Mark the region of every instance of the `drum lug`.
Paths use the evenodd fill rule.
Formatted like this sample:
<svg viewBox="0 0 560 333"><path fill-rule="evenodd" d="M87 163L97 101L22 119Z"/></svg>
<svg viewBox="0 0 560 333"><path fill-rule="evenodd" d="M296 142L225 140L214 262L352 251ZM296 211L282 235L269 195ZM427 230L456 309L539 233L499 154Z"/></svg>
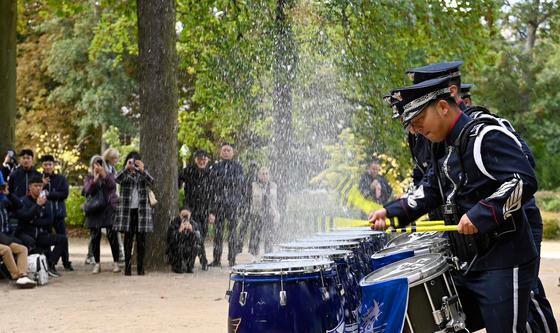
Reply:
<svg viewBox="0 0 560 333"><path fill-rule="evenodd" d="M246 302L248 294L247 292L241 292L240 295L239 299L239 303L242 307L243 306L247 303Z"/></svg>
<svg viewBox="0 0 560 333"><path fill-rule="evenodd" d="M279 301L281 306L286 306L287 304L287 294L285 290L281 290L279 293L279 295L280 301Z"/></svg>
<svg viewBox="0 0 560 333"><path fill-rule="evenodd" d="M325 286L323 276L323 272L321 268L320 274L322 286L320 289L321 295L322 295L322 299L323 301L327 301L330 297L329 293L326 287Z"/></svg>

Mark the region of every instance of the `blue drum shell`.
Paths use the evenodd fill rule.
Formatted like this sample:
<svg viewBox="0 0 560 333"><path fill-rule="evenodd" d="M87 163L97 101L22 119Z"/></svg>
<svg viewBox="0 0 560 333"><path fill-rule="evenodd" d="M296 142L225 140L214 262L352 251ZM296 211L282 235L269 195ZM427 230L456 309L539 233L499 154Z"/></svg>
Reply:
<svg viewBox="0 0 560 333"><path fill-rule="evenodd" d="M321 278L319 273L283 277L283 286L287 296L286 306L280 306L280 298L281 284L279 276L256 276L244 277L237 275L232 276L233 286L229 303L229 332L242 333L256 332L279 333L287 333L330 332L343 332L344 326L344 318L342 302L336 286L334 271L323 272L323 280L329 295L328 300L323 300L321 289L322 285ZM244 279L244 291L247 292L246 302L243 307L240 303L240 296L243 286Z"/></svg>

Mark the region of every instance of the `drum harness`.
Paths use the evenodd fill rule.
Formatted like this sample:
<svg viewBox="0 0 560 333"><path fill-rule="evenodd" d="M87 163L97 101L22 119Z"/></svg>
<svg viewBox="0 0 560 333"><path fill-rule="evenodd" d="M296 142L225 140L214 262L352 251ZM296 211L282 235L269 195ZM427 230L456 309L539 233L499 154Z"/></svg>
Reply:
<svg viewBox="0 0 560 333"><path fill-rule="evenodd" d="M467 179L463 161L463 155L469 143L469 135L472 129L476 126L484 124L493 125L499 125L498 120L491 118L479 118L473 120L466 124L455 141L453 146L449 146L443 165L444 170L440 170L435 151L436 144L432 144L432 160L440 194L444 203L441 207L443 211L444 219L446 225L457 225L461 217L456 199ZM466 276L471 269L476 260L482 255L488 251L490 242L490 235L464 235L456 233L448 233L453 255L453 262L458 271L462 271L462 275ZM454 149L456 149L459 163L460 170L459 183L455 183L449 174L447 168L447 163ZM445 196L442 183L445 178L449 180L455 188L447 197Z"/></svg>

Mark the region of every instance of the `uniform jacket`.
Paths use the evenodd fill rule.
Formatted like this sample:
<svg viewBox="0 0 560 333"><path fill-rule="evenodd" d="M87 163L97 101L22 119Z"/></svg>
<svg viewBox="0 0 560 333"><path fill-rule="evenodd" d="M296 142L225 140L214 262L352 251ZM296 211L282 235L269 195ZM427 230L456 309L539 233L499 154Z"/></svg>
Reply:
<svg viewBox="0 0 560 333"><path fill-rule="evenodd" d="M153 215L152 208L149 204L148 197L148 188L153 185L153 178L146 170L142 173L137 172L133 175L130 171L124 169L117 173L116 181L120 186L120 191L114 220L113 229L120 231L130 231L130 203L132 195L133 186L138 186L139 201L138 214L138 232L153 232Z"/></svg>
<svg viewBox="0 0 560 333"><path fill-rule="evenodd" d="M244 202L244 175L243 168L239 162L232 160L221 160L221 161L212 166L210 171L210 175L212 186L212 197L211 212L215 212L221 209L222 205L226 208L239 208Z"/></svg>
<svg viewBox="0 0 560 333"><path fill-rule="evenodd" d="M116 185L115 180L112 174L108 173L105 178L99 178L97 182L94 183L94 176L90 174L87 175L84 182L83 193L86 196L95 196L100 191L104 191L105 195L108 200L107 205L103 211L95 215L90 215L86 216L86 225L90 228L94 228L105 227L113 225L113 214L116 207Z"/></svg>
<svg viewBox="0 0 560 333"><path fill-rule="evenodd" d="M16 211L22 207L22 203L14 194L10 193L8 196L4 196L4 199L0 199L0 244L8 245L12 243L13 238L10 234L8 223L9 219L9 212Z"/></svg>
<svg viewBox="0 0 560 333"><path fill-rule="evenodd" d="M47 197L54 205L54 218L62 218L66 217L66 207L65 202L68 197L69 193L69 188L67 180L64 176L56 174L51 174L53 175L48 175L50 182L44 187L49 193ZM43 177L47 177L47 175L43 175Z"/></svg>
<svg viewBox="0 0 560 333"><path fill-rule="evenodd" d="M28 191L29 179L34 176L38 176L41 177L42 175L33 167L29 170L25 170L20 166L13 171L10 175L8 182L9 184L9 188L10 192L15 194L18 198L22 198L26 195Z"/></svg>
<svg viewBox="0 0 560 333"><path fill-rule="evenodd" d="M442 186L445 197L441 196L434 168L430 168L417 189L406 197L395 201L386 205L388 217L398 216L400 222L409 223L440 205L456 202L458 206L458 217L466 214L481 234L491 235L490 247L487 252L474 263L472 270L480 270L508 268L528 262L536 257L536 253L525 214L522 209L523 204L531 198L537 189L537 182L532 168L520 147L520 143L511 133L500 126L492 125L479 125L471 130L467 147L461 159L464 166L465 181L461 190L457 193L457 185L463 176L455 142L461 131L472 118L461 113L445 142L445 156L438 161L439 168L445 175Z"/></svg>

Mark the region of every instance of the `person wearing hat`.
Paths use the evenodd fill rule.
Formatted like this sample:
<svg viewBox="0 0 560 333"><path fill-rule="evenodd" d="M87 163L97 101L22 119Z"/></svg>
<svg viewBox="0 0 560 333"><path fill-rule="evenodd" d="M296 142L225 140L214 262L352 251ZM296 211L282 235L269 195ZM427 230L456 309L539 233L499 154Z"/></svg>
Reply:
<svg viewBox="0 0 560 333"><path fill-rule="evenodd" d="M67 180L63 175L54 173L55 159L53 155L44 155L39 159L42 163L44 189L47 194L47 199L53 204L53 224L52 226L56 234L67 236L65 223L66 213L66 206L65 202L69 194L69 188ZM66 271L72 271L74 270L70 261L69 260L69 253L65 252L62 256L63 265Z"/></svg>
<svg viewBox="0 0 560 333"><path fill-rule="evenodd" d="M43 189L44 185L42 176L36 175L29 178L29 185L28 194L21 199L22 207L15 213L18 220L18 225L15 232L15 236L23 242L29 250L39 249L45 251L47 256L49 276L59 277L55 265L64 254L68 252L68 238L64 235L50 234L54 219L52 202L48 200L46 192ZM54 248L51 252L52 245Z"/></svg>
<svg viewBox="0 0 560 333"><path fill-rule="evenodd" d="M19 154L20 159L19 160L20 166L12 171L9 177L8 181L9 187L14 194L19 198L24 197L27 193L29 186L29 180L33 177L42 175L34 168L34 155L32 150L28 149L23 149Z"/></svg>
<svg viewBox="0 0 560 333"><path fill-rule="evenodd" d="M208 233L209 215L209 205L211 197L209 163L209 154L204 150L200 149L195 151L193 158L193 163L186 166L179 175L179 187L183 183L185 195L184 208L190 212L190 219L198 224L200 235L200 250L198 254L202 270L207 270L208 262L204 246L204 242Z"/></svg>
<svg viewBox="0 0 560 333"><path fill-rule="evenodd" d="M471 96L470 91L473 85L471 84L461 84L460 89L460 97L461 99L467 107L471 107L473 105Z"/></svg>
<svg viewBox="0 0 560 333"><path fill-rule="evenodd" d="M516 137L496 122L483 122L471 123L472 119L463 113L451 95L450 76L426 81L411 86L393 90L390 95L397 101L393 106L394 114L408 130L421 134L432 142L443 143L446 154L430 168L415 192L387 204L381 209L370 213L369 219L374 229L381 230L386 228L386 218L398 217L400 224L408 224L440 205L444 206L445 224L457 224L458 231L448 233L453 255L459 259L454 277L466 316L467 328L472 331L485 327L488 333L511 331L525 333L530 294L537 263L537 254L528 223L522 208L537 190L537 183L534 171L522 150Z"/></svg>
<svg viewBox="0 0 560 333"><path fill-rule="evenodd" d="M244 190L245 179L243 167L238 161L234 160L234 148L232 144L228 143L222 143L220 150L220 161L211 167L210 171L210 175L212 186L212 199L210 209L210 220L214 216L215 224L215 231L213 257L213 262L209 265L212 267L221 267L221 258L223 250L223 234L226 220L228 224L228 261L230 266L234 266L239 242L237 230L239 214L244 202L245 188Z"/></svg>

